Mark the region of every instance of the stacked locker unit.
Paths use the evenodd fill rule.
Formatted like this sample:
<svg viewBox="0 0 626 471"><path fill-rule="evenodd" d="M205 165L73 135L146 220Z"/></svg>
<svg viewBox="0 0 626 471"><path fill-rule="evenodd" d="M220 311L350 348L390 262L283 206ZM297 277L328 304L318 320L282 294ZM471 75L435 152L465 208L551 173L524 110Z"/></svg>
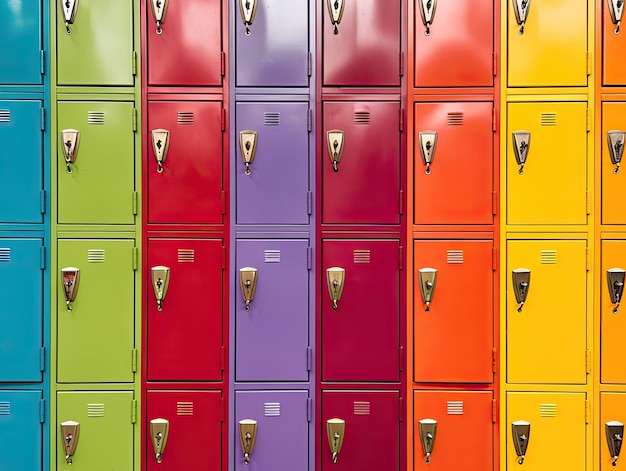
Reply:
<svg viewBox="0 0 626 471"><path fill-rule="evenodd" d="M49 163L49 43L47 35L49 20L46 6L39 0L16 2L1 0L0 12L4 25L0 33L0 285L0 323L4 326L0 332L0 460L2 469L46 470L49 457L49 376L50 330L49 283L50 213L48 200L50 175Z"/></svg>
<svg viewBox="0 0 626 471"><path fill-rule="evenodd" d="M317 182L316 209L317 220L316 329L316 471L406 469L405 390L406 209L406 41L407 3L402 0L381 1L365 0L360 2L317 1L317 47L318 53L316 161Z"/></svg>
<svg viewBox="0 0 626 471"><path fill-rule="evenodd" d="M231 387L229 469L238 471L313 470L314 328L314 283L313 258L315 240L313 206L314 174L314 74L313 49L315 4L314 0L231 0L231 87L234 97L231 113L232 139L231 172L232 250L230 341Z"/></svg>
<svg viewBox="0 0 626 471"><path fill-rule="evenodd" d="M408 229L408 336L408 443L409 469L418 470L498 470L497 410L499 366L498 361L498 236L499 230L498 135L500 57L497 53L499 5L493 0L438 2L416 0L410 2L409 69L412 92L409 101L408 137L409 141L409 216L413 222Z"/></svg>
<svg viewBox="0 0 626 471"><path fill-rule="evenodd" d="M138 424L140 323L139 271L140 267L140 174L138 42L139 4L132 0L50 0L48 6L51 18L51 107L51 159L52 189L50 197L52 226L51 263L52 322L51 327L51 469L97 470L139 470L139 428Z"/></svg>
<svg viewBox="0 0 626 471"><path fill-rule="evenodd" d="M227 429L227 316L228 178L227 161L228 151L226 110L228 106L227 45L228 3L221 0L141 0L143 126L142 130L143 236L145 251L142 288L143 321L142 436L141 460L143 470L227 470Z"/></svg>
<svg viewBox="0 0 626 471"><path fill-rule="evenodd" d="M601 438L591 434L593 339L592 335L594 226L593 211L593 101L594 3L586 0L562 0L530 1L515 0L502 3L502 61L501 182L502 187L501 250L501 366L501 468L535 470L567 469L573 471L593 469L592 444Z"/></svg>

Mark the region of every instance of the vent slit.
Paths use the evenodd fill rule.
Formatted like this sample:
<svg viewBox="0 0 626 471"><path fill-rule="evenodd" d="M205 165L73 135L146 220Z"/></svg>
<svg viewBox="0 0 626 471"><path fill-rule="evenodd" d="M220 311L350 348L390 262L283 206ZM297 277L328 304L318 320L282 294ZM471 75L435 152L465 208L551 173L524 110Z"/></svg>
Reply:
<svg viewBox="0 0 626 471"><path fill-rule="evenodd" d="M544 126L556 126L557 124L557 113L542 113L541 116L541 125Z"/></svg>
<svg viewBox="0 0 626 471"><path fill-rule="evenodd" d="M555 250L544 250L540 252L540 263L545 264L556 264L557 262L557 251Z"/></svg>
<svg viewBox="0 0 626 471"><path fill-rule="evenodd" d="M180 416L193 416L194 414L194 403L192 402L184 402L180 401L182 402L177 402L177 415Z"/></svg>
<svg viewBox="0 0 626 471"><path fill-rule="evenodd" d="M10 262L11 260L11 249L9 248L0 248L0 262Z"/></svg>
<svg viewBox="0 0 626 471"><path fill-rule="evenodd" d="M353 253L353 259L355 264L369 264L371 260L371 254L370 250L354 250Z"/></svg>
<svg viewBox="0 0 626 471"><path fill-rule="evenodd" d="M178 112L177 115L177 123L180 125L190 125L194 123L194 113L192 112Z"/></svg>
<svg viewBox="0 0 626 471"><path fill-rule="evenodd" d="M447 124L450 126L456 126L463 125L464 123L464 113L462 112L450 112L448 113Z"/></svg>
<svg viewBox="0 0 626 471"><path fill-rule="evenodd" d="M367 125L370 124L370 112L366 111L355 111L354 114L354 120L355 124L363 125Z"/></svg>
<svg viewBox="0 0 626 471"><path fill-rule="evenodd" d="M10 110L2 109L0 109L0 123L7 123L11 121L11 114Z"/></svg>
<svg viewBox="0 0 626 471"><path fill-rule="evenodd" d="M264 124L267 126L276 126L280 125L280 113L278 112L265 112L264 115Z"/></svg>
<svg viewBox="0 0 626 471"><path fill-rule="evenodd" d="M265 250L264 253L264 259L265 263L280 263L281 259L281 251L279 250Z"/></svg>
<svg viewBox="0 0 626 471"><path fill-rule="evenodd" d="M264 403L264 415L267 417L277 417L281 415L281 406L279 402L267 402L269 403Z"/></svg>
<svg viewBox="0 0 626 471"><path fill-rule="evenodd" d="M464 251L462 250L448 250L447 253L447 263L450 264L463 264L464 262Z"/></svg>
<svg viewBox="0 0 626 471"><path fill-rule="evenodd" d="M104 125L105 123L105 116L104 112L100 111L88 111L88 124L93 125Z"/></svg>
<svg viewBox="0 0 626 471"><path fill-rule="evenodd" d="M370 402L366 401L356 401L353 403L354 409L354 415L370 415L371 411L371 407Z"/></svg>
<svg viewBox="0 0 626 471"><path fill-rule="evenodd" d="M181 263L194 263L195 261L195 250L191 249L178 249L178 262Z"/></svg>

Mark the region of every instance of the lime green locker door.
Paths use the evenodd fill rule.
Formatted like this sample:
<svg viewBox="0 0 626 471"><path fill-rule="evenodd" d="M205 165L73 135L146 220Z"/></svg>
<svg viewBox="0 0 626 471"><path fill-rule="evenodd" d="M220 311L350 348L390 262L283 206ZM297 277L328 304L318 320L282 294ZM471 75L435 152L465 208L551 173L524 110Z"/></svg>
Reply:
<svg viewBox="0 0 626 471"><path fill-rule="evenodd" d="M586 265L586 240L509 240L507 244L508 255L506 288L507 304L506 322L507 338L507 379L509 383L581 384L586 383L586 302L587 272ZM516 297L516 291L521 292L521 283L526 283L527 296L523 306Z"/></svg>
<svg viewBox="0 0 626 471"><path fill-rule="evenodd" d="M135 368L134 347L134 270L135 264L133 240L64 240L58 240L58 275L60 279L57 288L57 335L58 383L83 383L132 382ZM75 300L67 304L64 290L62 272L64 268L79 268L78 280L75 284L76 293Z"/></svg>
<svg viewBox="0 0 626 471"><path fill-rule="evenodd" d="M587 106L585 102L542 102L538 103L513 103L508 105L507 191L507 224L549 225L582 225L587 223Z"/></svg>
<svg viewBox="0 0 626 471"><path fill-rule="evenodd" d="M58 106L58 131L59 141L57 151L58 211L58 223L63 224L133 224L136 210L134 164L135 158L134 145L135 111L131 102L60 102ZM64 147L70 150L70 154L75 158L74 163L67 164Z"/></svg>
<svg viewBox="0 0 626 471"><path fill-rule="evenodd" d="M112 391L108 392L96 391L94 392L57 392L57 423L53 425L52 435L56 437L56 453L57 471L70 469L74 471L133 471L133 424L136 420L136 406L132 391ZM76 441L75 451L71 457L71 468L66 459L66 445L71 423L78 423L78 433L72 435L72 439Z"/></svg>

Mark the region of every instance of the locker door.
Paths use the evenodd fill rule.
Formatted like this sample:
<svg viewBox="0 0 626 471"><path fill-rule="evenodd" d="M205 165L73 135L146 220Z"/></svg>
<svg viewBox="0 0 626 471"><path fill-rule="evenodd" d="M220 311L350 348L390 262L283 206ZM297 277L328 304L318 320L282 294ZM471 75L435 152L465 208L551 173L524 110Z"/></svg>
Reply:
<svg viewBox="0 0 626 471"><path fill-rule="evenodd" d="M237 86L306 87L311 73L309 69L309 34L308 2L287 0L256 0L257 6L253 22L248 28L249 34L246 34L246 27L241 8L235 7L236 39L236 53L237 57L236 80Z"/></svg>
<svg viewBox="0 0 626 471"><path fill-rule="evenodd" d="M586 240L538 240L534 241L507 241L507 347L508 383L584 384L586 380L586 277ZM521 312L513 291L512 271L521 268L530 269L530 280L527 297Z"/></svg>
<svg viewBox="0 0 626 471"><path fill-rule="evenodd" d="M586 124L587 116L586 103L548 103L516 103L508 105L508 135L507 176L508 198L508 224L586 224L587 218L587 131ZM530 139L526 154L526 162L521 173L513 148L513 132L530 131Z"/></svg>
<svg viewBox="0 0 626 471"><path fill-rule="evenodd" d="M414 460L413 467L414 471L444 471L454 469L462 469L468 471L485 471L493 469L493 422L492 407L493 393L489 391L463 392L441 391L414 391L413 436ZM421 445L420 422L424 419L437 420L434 446L430 456L430 463L426 463L426 456Z"/></svg>
<svg viewBox="0 0 626 471"><path fill-rule="evenodd" d="M222 444L221 397L220 391L147 391L147 421L145 425L145 437L148 471L173 471L184 470L188 471L215 470L220 469ZM151 420L160 418L169 421L169 431L165 447L162 453L161 464L157 462L152 442L152 435L150 427Z"/></svg>
<svg viewBox="0 0 626 471"><path fill-rule="evenodd" d="M18 2L5 1L0 3L0 16L3 20L3 26L0 30L0 42L3 46L0 50L0 84L15 85L34 85L42 83L43 73L41 69L42 38L43 34L42 27L42 13L40 0L23 0Z"/></svg>
<svg viewBox="0 0 626 471"><path fill-rule="evenodd" d="M523 34L520 34L521 27L517 22L513 6L516 2L508 2L508 83L510 87L571 86L587 87L587 0L549 0L539 2L532 2L527 11Z"/></svg>
<svg viewBox="0 0 626 471"><path fill-rule="evenodd" d="M43 470L42 453L43 448L42 429L43 418L40 414L42 402L42 391L20 391L0 390L0 441L3 445L0 449L0 459L3 469L12 470Z"/></svg>
<svg viewBox="0 0 626 471"><path fill-rule="evenodd" d="M261 471L265 470L278 471L289 471L293 470L304 471L308 469L309 440L307 411L308 391L235 391L235 422L231 433L234 438L235 471ZM246 465L244 461L244 455L239 436L239 422L246 419L256 420L257 424L257 433L255 445L253 451L250 455L250 463Z"/></svg>
<svg viewBox="0 0 626 471"><path fill-rule="evenodd" d="M219 381L222 377L221 357L222 353L223 281L222 240L183 239L148 239L148 271L145 276L147 299L147 376L150 381L178 380L197 381ZM169 286L159 312L152 282L151 269L157 266L169 267Z"/></svg>
<svg viewBox="0 0 626 471"><path fill-rule="evenodd" d="M133 382L134 326L134 242L130 240L58 240L58 274L60 278L62 268L73 267L81 269L75 301L71 303L72 312L68 312L61 279L57 284L57 359L58 363L57 378L59 383L78 382Z"/></svg>
<svg viewBox="0 0 626 471"><path fill-rule="evenodd" d="M180 223L221 224L223 220L223 140L221 119L222 107L221 102L149 102L148 107L148 126L150 131L157 129L165 129L170 132L161 173L154 151L152 133L148 134L146 145L147 149L148 193L148 219L150 223Z"/></svg>
<svg viewBox="0 0 626 471"><path fill-rule="evenodd" d="M72 34L67 34L64 17L59 2L55 2L57 14L57 84L62 85L82 85L133 86L137 61L133 47L133 2L129 0L81 0L78 4L74 23L69 26Z"/></svg>
<svg viewBox="0 0 626 471"><path fill-rule="evenodd" d="M601 471L607 471L623 468L624 450L623 445L620 451L620 459L618 460L617 465L613 465L614 459L609 452L608 444L605 433L605 425L607 422L616 421L626 424L626 394L622 393L609 393L605 392L600 394L600 421L598 430L600 437L600 464L598 469Z"/></svg>
<svg viewBox="0 0 626 471"><path fill-rule="evenodd" d="M57 392L57 423L53 425L52 435L56 437L57 447L56 452L57 470L67 469L65 448L66 440L62 434L61 423L68 421L79 422L80 427L76 449L72 459L71 471L120 470L133 471L133 415L134 403L132 391L95 391L93 392Z"/></svg>
<svg viewBox="0 0 626 471"><path fill-rule="evenodd" d="M607 135L609 131L619 131L626 132L626 119L624 119L626 108L625 103L605 102L602 105L602 132L601 137L602 149L601 162L602 172L601 176L602 218L602 224L626 224L626 216L624 215L623 202L626 192L626 170L622 167L617 167L612 161ZM620 137L621 143L623 147L624 139ZM619 34L626 34L626 30ZM618 173L614 173L616 169L619 169ZM614 143L610 148L614 149Z"/></svg>
<svg viewBox="0 0 626 471"><path fill-rule="evenodd" d="M611 86L622 85L626 84L626 66L621 59L622 53L626 47L626 32L622 27L617 35L615 32L617 26L613 23L608 5L612 0L602 2L602 29L603 61L603 85ZM624 21L626 17L621 16Z"/></svg>
<svg viewBox="0 0 626 471"><path fill-rule="evenodd" d="M586 448L585 401L586 397L584 393L507 393L506 432L506 450L507 470L520 469L512 437L512 422L525 421L530 423L530 432L528 438L528 445L523 463L524 471L536 471L552 469L559 469L571 471L585 471L585 452ZM560 454L557 450L568 450Z"/></svg>
<svg viewBox="0 0 626 471"><path fill-rule="evenodd" d="M414 349L414 382L449 382L462 383L479 382L490 383L493 379L492 355L493 343L493 243L489 241L415 241L414 246ZM433 268L437 270L432 300L427 308L422 297L419 273L422 268Z"/></svg>
<svg viewBox="0 0 626 471"><path fill-rule="evenodd" d="M400 220L400 163L401 159L399 121L401 105L397 102L326 102L324 106L324 126L323 141L319 144L323 147L322 196L322 222L329 224L398 224ZM328 131L343 131L343 151L335 172L328 148ZM331 137L333 146L337 139Z"/></svg>
<svg viewBox="0 0 626 471"><path fill-rule="evenodd" d="M626 305L618 306L612 302L607 279L607 270L614 268L626 269L626 241L608 240L602 240L601 245L602 258L601 271L598 275L601 281L601 341L600 345L601 355L601 383L609 383L626 384L626 374L621 359L623 355L623 333L626 328L626 320L623 316L626 312ZM617 307L617 313L613 312ZM613 285L610 290L613 291Z"/></svg>
<svg viewBox="0 0 626 471"><path fill-rule="evenodd" d="M43 320L43 241L39 239L16 239L0 238L0 286L8 289L0 289L0 324L5 326L0 332L0 382L38 382L42 380Z"/></svg>
<svg viewBox="0 0 626 471"><path fill-rule="evenodd" d="M188 0L184 2L168 2L163 23L160 27L161 34L157 33L158 29L151 7L151 0L147 0L148 5L146 9L148 85L200 86L220 86L222 82L222 59L221 2L217 0Z"/></svg>
<svg viewBox="0 0 626 471"><path fill-rule="evenodd" d="M253 131L257 133L255 158L248 168L248 174L242 157L241 146L237 144L237 223L242 224L307 224L309 220L308 198L309 188L309 154L308 103L237 103L237 135L243 131Z"/></svg>
<svg viewBox="0 0 626 471"><path fill-rule="evenodd" d="M493 224L493 103L470 102L469 103L421 103L415 105L414 203L416 224ZM428 145L428 133L437 132L434 144L432 164L427 167L424 163L420 149Z"/></svg>
<svg viewBox="0 0 626 471"><path fill-rule="evenodd" d="M2 100L0 104L0 147L5 150L0 154L0 200L7 203L0 206L0 221L4 222L25 223L39 223L43 222L42 194L43 190L43 129L42 117L43 109L41 101L29 100L16 100L6 101Z"/></svg>
<svg viewBox="0 0 626 471"><path fill-rule="evenodd" d="M236 381L304 381L308 380L308 345L309 279L308 240L238 240L237 245L237 269L235 273L236 305L235 319L236 331ZM256 292L246 312L245 301L240 286L240 269L246 267L257 268Z"/></svg>
<svg viewBox="0 0 626 471"><path fill-rule="evenodd" d="M114 102L61 102L58 106L58 131L59 141L57 149L58 211L58 222L72 224L134 224L133 205L134 189L134 112L132 103ZM75 163L69 165L72 173L68 173L63 147L62 131L68 129L78 130L80 134Z"/></svg>
<svg viewBox="0 0 626 471"><path fill-rule="evenodd" d="M381 471L400 471L399 454L400 447L399 438L400 420L399 393L395 391L322 391L322 421L319 425L318 436L322 442L321 471ZM327 436L327 421L333 418L345 420L345 432L342 445L336 462L334 464Z"/></svg>
<svg viewBox="0 0 626 471"><path fill-rule="evenodd" d="M421 0L415 2L415 87L492 87L495 73L494 62L494 35L493 31L494 17L493 0L442 2L436 4L432 24L427 28L422 19L420 8Z"/></svg>
<svg viewBox="0 0 626 471"><path fill-rule="evenodd" d="M399 243L395 240L325 240L322 244L322 298L321 314L322 381L399 381ZM327 268L338 267L345 269L343 291L335 310L327 288Z"/></svg>

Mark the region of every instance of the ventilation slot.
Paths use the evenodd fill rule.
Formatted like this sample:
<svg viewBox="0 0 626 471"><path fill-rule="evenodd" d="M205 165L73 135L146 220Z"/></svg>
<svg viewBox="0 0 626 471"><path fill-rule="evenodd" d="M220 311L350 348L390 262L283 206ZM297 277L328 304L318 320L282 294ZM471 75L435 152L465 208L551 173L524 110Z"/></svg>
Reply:
<svg viewBox="0 0 626 471"><path fill-rule="evenodd" d="M191 263L195 262L195 250L191 249L178 249L178 262L181 263Z"/></svg>
<svg viewBox="0 0 626 471"><path fill-rule="evenodd" d="M456 126L463 125L464 123L464 113L462 112L451 112L447 115L448 117L447 122L449 126Z"/></svg>
<svg viewBox="0 0 626 471"><path fill-rule="evenodd" d="M557 409L557 405L555 404L540 404L540 416L543 417L556 417Z"/></svg>
<svg viewBox="0 0 626 471"><path fill-rule="evenodd" d="M268 403L264 403L264 415L267 417L277 417L281 415L281 412L280 403L276 402L270 402Z"/></svg>
<svg viewBox="0 0 626 471"><path fill-rule="evenodd" d="M268 112L264 113L264 124L267 126L275 126L280 125L280 113L278 112Z"/></svg>
<svg viewBox="0 0 626 471"><path fill-rule="evenodd" d="M448 401L447 404L447 414L450 415L463 415L464 411L464 405L463 401Z"/></svg>
<svg viewBox="0 0 626 471"><path fill-rule="evenodd" d="M370 257L371 255L370 250L355 250L353 251L354 263L357 264L369 264L370 262Z"/></svg>
<svg viewBox="0 0 626 471"><path fill-rule="evenodd" d="M104 417L104 404L97 404L93 403L95 404L87 404L87 416L90 417Z"/></svg>
<svg viewBox="0 0 626 471"><path fill-rule="evenodd" d="M186 125L193 124L194 122L194 113L192 112L178 112L177 117L177 123L180 125Z"/></svg>
<svg viewBox="0 0 626 471"><path fill-rule="evenodd" d="M355 401L354 404L354 415L370 415L370 402L360 401Z"/></svg>
<svg viewBox="0 0 626 471"><path fill-rule="evenodd" d="M0 402L0 415L10 415L11 411L10 402Z"/></svg>
<svg viewBox="0 0 626 471"><path fill-rule="evenodd" d="M0 109L0 123L7 123L11 121L11 115L10 110L8 110Z"/></svg>
<svg viewBox="0 0 626 471"><path fill-rule="evenodd" d="M354 114L354 120L355 124L364 125L368 125L370 122L370 112L366 111L356 111Z"/></svg>
<svg viewBox="0 0 626 471"><path fill-rule="evenodd" d="M555 250L544 250L540 252L540 262L543 264L556 264L557 262L557 251Z"/></svg>
<svg viewBox="0 0 626 471"><path fill-rule="evenodd" d="M193 416L194 414L194 403L192 402L177 402L177 415L180 416Z"/></svg>
<svg viewBox="0 0 626 471"><path fill-rule="evenodd" d="M11 249L9 248L0 248L0 262L10 262L11 260Z"/></svg>
<svg viewBox="0 0 626 471"><path fill-rule="evenodd" d="M448 250L447 253L447 263L450 264L463 264L464 262L464 254L463 250Z"/></svg>
<svg viewBox="0 0 626 471"><path fill-rule="evenodd" d="M89 111L88 114L88 124L95 125L102 125L105 123L104 116L104 112L98 111Z"/></svg>
<svg viewBox="0 0 626 471"><path fill-rule="evenodd" d="M280 263L281 259L281 254L280 250L265 250L264 253L264 259L265 263Z"/></svg>
<svg viewBox="0 0 626 471"><path fill-rule="evenodd" d="M555 113L542 113L541 116L541 125L544 126L556 126L557 124L557 114Z"/></svg>
<svg viewBox="0 0 626 471"><path fill-rule="evenodd" d="M88 250L88 262L91 263L104 263L105 261L105 250L101 249L92 249Z"/></svg>

